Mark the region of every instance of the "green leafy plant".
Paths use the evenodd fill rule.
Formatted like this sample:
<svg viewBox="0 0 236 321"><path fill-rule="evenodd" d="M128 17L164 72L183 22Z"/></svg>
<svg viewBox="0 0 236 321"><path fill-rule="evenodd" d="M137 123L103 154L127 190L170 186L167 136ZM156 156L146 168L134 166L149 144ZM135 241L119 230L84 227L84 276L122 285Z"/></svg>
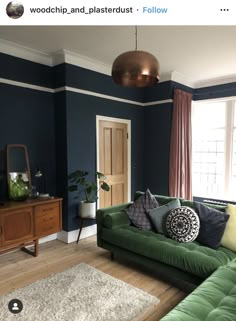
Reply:
<svg viewBox="0 0 236 321"><path fill-rule="evenodd" d="M20 172L16 177L15 179L10 178L9 190L10 194L10 199L17 200L26 200L29 196L29 189L28 182L25 182L22 177L22 175Z"/></svg>
<svg viewBox="0 0 236 321"><path fill-rule="evenodd" d="M71 192L78 191L80 195L80 193L84 193L85 198L85 202L90 203L95 202L97 199L97 192L101 189L105 191L109 191L110 190L110 186L105 182L106 176L100 172L96 172L94 181L88 181L87 177L89 173L86 171L78 170L73 172L68 176L69 184L68 190Z"/></svg>

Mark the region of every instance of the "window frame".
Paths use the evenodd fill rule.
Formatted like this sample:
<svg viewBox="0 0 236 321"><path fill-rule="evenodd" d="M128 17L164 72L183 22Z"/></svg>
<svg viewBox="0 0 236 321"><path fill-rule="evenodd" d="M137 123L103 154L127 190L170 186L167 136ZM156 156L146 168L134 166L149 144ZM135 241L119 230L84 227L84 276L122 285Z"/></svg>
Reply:
<svg viewBox="0 0 236 321"><path fill-rule="evenodd" d="M221 199L228 200L232 200L232 196L230 193L231 181L232 173L233 151L233 134L236 129L236 124L234 124L234 119L236 112L236 96L227 97L221 98L211 99L192 101L192 111L197 107L197 105L225 102L226 103L225 114L225 129L224 127L225 132L224 145L225 146L224 157L225 166L224 171L224 194ZM214 198L210 195L194 195L194 188L192 185L193 195L195 197L205 197ZM193 125L194 112L192 112L192 124ZM193 163L193 147L192 149L192 165ZM192 145L193 143L193 137L192 139ZM218 197L220 195L217 195L217 199ZM236 196L233 198L236 199Z"/></svg>

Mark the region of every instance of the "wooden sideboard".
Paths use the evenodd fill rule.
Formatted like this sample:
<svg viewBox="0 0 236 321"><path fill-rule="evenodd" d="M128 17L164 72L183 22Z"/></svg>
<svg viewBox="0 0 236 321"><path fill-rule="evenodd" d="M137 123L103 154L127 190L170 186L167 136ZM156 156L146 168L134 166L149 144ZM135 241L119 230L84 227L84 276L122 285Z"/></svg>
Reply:
<svg viewBox="0 0 236 321"><path fill-rule="evenodd" d="M62 198L50 198L48 199L32 199L24 201L13 201L7 202L2 206L0 206L0 254L5 253L11 250L19 247L23 250L35 256L38 256L38 239L58 232L62 230ZM29 251L26 246L34 244L34 251Z"/></svg>

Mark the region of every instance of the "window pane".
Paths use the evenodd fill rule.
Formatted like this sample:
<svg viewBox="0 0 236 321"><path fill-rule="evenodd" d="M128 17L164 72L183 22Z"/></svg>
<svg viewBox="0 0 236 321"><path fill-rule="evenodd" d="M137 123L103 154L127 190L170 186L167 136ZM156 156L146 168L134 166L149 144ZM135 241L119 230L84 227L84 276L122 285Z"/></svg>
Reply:
<svg viewBox="0 0 236 321"><path fill-rule="evenodd" d="M208 135L204 136L200 134L195 139L193 145L193 195L198 196L204 195L210 197L215 197L216 195L224 192L224 136L225 132L224 129L213 129L208 131ZM222 148L218 148L219 145Z"/></svg>
<svg viewBox="0 0 236 321"><path fill-rule="evenodd" d="M225 127L226 111L226 103L224 102L220 102L218 103L210 103L198 104L194 105L193 112L193 130L199 131L199 125L202 130L216 128L221 128Z"/></svg>
<svg viewBox="0 0 236 321"><path fill-rule="evenodd" d="M192 161L193 185L192 187L194 196L201 196L215 198L221 198L224 193L224 187L225 147L226 102L220 102L218 103L205 103L201 105L195 105L193 109L193 118L192 120L193 136L192 152L193 150Z"/></svg>
<svg viewBox="0 0 236 321"><path fill-rule="evenodd" d="M231 176L230 189L230 193L232 200L235 200L236 198L236 129L234 129L233 138L233 145L232 162L232 169Z"/></svg>
<svg viewBox="0 0 236 321"><path fill-rule="evenodd" d="M236 101L234 104L234 127L236 127Z"/></svg>

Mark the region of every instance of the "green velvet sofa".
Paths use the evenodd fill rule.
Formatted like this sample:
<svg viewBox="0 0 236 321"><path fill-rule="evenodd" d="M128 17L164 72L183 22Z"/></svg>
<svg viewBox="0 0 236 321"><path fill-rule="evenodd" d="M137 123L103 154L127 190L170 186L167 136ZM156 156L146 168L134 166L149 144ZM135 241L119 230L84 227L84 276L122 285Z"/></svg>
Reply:
<svg viewBox="0 0 236 321"><path fill-rule="evenodd" d="M236 319L236 259L224 266L220 267L195 290L161 320L162 321L235 321Z"/></svg>
<svg viewBox="0 0 236 321"><path fill-rule="evenodd" d="M236 311L234 311L235 318L209 319L204 317L215 310L222 301L224 296L233 293L234 296L233 301L236 308L235 286L236 288L236 253L221 246L216 250L206 247L195 241L191 243L179 243L161 234L156 233L152 231L146 231L139 229L132 225L125 210L131 203L124 204L97 210L97 245L111 252L112 256L114 255L121 256L133 261L147 269L150 269L163 279L187 292L194 291L178 306L165 317L162 321L210 321L214 319L215 321L232 320L236 321ZM167 196L154 195L161 206L175 199ZM194 207L194 203L188 200L180 199L181 205ZM225 206L214 205L208 204L221 211L225 210ZM200 305L204 300L208 306L203 312ZM210 288L207 292L209 299L209 303L203 294L206 288ZM225 302L226 308L232 311L229 303ZM214 282L215 279L221 279L221 283ZM225 284L223 275L228 275L229 279L225 278ZM199 303L195 298L199 297ZM231 302L231 297L229 296L229 302ZM234 273L234 278L230 275ZM221 295L216 290L220 291ZM214 294L214 301L212 297Z"/></svg>

